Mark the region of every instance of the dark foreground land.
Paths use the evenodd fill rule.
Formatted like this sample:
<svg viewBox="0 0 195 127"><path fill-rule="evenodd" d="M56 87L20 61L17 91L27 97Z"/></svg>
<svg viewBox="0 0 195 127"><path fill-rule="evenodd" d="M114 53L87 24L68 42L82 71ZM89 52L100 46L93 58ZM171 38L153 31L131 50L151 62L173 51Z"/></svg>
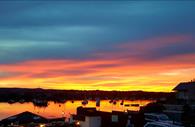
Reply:
<svg viewBox="0 0 195 127"><path fill-rule="evenodd" d="M34 100L32 99L37 99L51 101L59 101L59 102L63 100L73 100L90 99L95 100L95 98L106 99L127 99L132 100L143 99L147 99L156 100L169 97L172 96L174 96L174 93L156 92L133 91L105 91L93 90L89 91L73 90L61 90L43 89L39 88L35 89L17 88L0 88L0 102L8 102L9 100L20 101L21 99L26 101L26 102Z"/></svg>

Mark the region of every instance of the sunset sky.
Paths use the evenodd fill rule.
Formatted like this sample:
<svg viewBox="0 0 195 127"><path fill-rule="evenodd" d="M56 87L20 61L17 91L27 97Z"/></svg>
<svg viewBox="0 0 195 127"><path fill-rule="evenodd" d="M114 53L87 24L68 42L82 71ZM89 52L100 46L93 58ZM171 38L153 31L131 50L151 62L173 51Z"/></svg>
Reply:
<svg viewBox="0 0 195 127"><path fill-rule="evenodd" d="M170 92L179 82L192 80L195 76L195 2L191 1L183 2L178 2L174 1L170 2L159 2L150 1L146 2L126 1L121 2L117 1L113 2L106 1L94 2L87 1L83 2L76 1L72 2L53 1L43 2L36 1L36 2L22 0L17 2L11 1L8 2L4 1L0 1L0 88L7 87L35 88L39 87L47 89L68 89L91 90L124 90L163 91Z"/></svg>

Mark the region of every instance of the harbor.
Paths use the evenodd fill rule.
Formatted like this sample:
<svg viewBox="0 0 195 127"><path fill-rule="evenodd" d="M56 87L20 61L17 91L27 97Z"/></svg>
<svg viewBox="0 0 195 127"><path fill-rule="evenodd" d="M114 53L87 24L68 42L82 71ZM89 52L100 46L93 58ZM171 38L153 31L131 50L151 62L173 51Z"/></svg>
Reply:
<svg viewBox="0 0 195 127"><path fill-rule="evenodd" d="M41 115L47 118L52 118L63 117L61 116L68 118L70 117L70 114L75 114L76 112L77 107L81 106L88 107L96 107L96 101L88 101L88 104L84 105L82 104L82 100L75 100L73 104L71 100L68 100L64 103L56 103L51 101L49 102L47 107L41 107L33 105L33 103L32 102L26 103L19 103L19 102L11 104L7 103L0 103L1 110L0 115L0 120L9 116L11 116L22 112L27 111ZM101 106L97 107L98 110L111 112L113 110L120 111L131 110L138 111L140 107L130 106L120 105L120 100L116 101L119 103L113 104L109 103L109 100L101 100L100 105ZM151 100L133 100L135 101L130 100L126 100L125 99L124 104L138 104L141 106L143 106L153 101Z"/></svg>

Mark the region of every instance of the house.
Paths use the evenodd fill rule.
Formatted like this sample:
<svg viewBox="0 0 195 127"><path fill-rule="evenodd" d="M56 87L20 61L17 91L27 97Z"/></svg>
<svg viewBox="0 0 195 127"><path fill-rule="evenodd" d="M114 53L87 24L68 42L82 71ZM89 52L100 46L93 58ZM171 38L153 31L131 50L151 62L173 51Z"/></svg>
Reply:
<svg viewBox="0 0 195 127"><path fill-rule="evenodd" d="M64 117L58 118L52 118L48 119L36 114L26 111L12 116L11 116L0 121L0 127L1 127L2 124L3 127L12 126L16 126L21 125L27 127L34 127L41 126L45 127L43 126L54 127L63 127L61 126L65 127L66 123L65 124L65 119Z"/></svg>
<svg viewBox="0 0 195 127"><path fill-rule="evenodd" d="M74 117L73 118L77 124L79 124L80 127L127 127L129 126L131 122L129 120L128 114L127 112L123 112L115 111L109 112L97 111L96 108L88 108L78 107L77 110L77 114L72 116Z"/></svg>
<svg viewBox="0 0 195 127"><path fill-rule="evenodd" d="M187 105L190 107L188 108L195 111L195 105L194 107L195 101L195 81L191 81L189 82L182 82L177 85L173 90L175 92L176 98L169 102L162 105L165 107L165 108L163 112L169 116L174 122L181 122L183 118L182 118L185 113L186 108L184 107ZM190 113L194 114L193 112Z"/></svg>
<svg viewBox="0 0 195 127"><path fill-rule="evenodd" d="M180 101L182 103L194 103L195 101L195 95L194 97L195 93L195 81L190 81L192 82L183 82L178 84L178 85L172 90L176 92L176 99Z"/></svg>
<svg viewBox="0 0 195 127"><path fill-rule="evenodd" d="M39 115L26 111L27 112L23 112L19 114L12 116L9 117L0 121L1 124L5 126L12 125L23 125L31 123L47 123L48 121L47 119Z"/></svg>

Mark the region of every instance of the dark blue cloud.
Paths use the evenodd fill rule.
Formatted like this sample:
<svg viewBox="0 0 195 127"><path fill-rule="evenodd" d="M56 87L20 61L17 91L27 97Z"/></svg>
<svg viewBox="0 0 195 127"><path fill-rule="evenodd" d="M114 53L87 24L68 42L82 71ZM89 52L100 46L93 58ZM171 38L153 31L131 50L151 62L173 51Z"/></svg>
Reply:
<svg viewBox="0 0 195 127"><path fill-rule="evenodd" d="M142 54L142 56L139 56L145 59L154 60L162 59L163 58L170 57L174 58L174 56L184 55L191 54L195 54L195 43L194 38L193 40L184 42L185 43L176 44L172 45L168 45L164 47L160 48L151 49L151 52L147 54Z"/></svg>
<svg viewBox="0 0 195 127"><path fill-rule="evenodd" d="M195 2L190 1L184 2L107 2L81 2L77 1L71 2L64 2L60 1L56 2L44 2L22 1L12 2L14 1L6 2L4 1L0 3L0 63L9 63L34 59L82 59L91 58L95 52L115 51L114 46L121 43L132 42L137 40L141 40L152 37L161 36L183 34L189 34L195 37L195 14L194 16L195 8ZM164 53L163 51L159 50L155 52L158 57L165 57L171 54L187 53L195 49L184 44L184 46L175 46L174 49L169 47L163 49L171 53ZM146 54L146 59L154 54Z"/></svg>

